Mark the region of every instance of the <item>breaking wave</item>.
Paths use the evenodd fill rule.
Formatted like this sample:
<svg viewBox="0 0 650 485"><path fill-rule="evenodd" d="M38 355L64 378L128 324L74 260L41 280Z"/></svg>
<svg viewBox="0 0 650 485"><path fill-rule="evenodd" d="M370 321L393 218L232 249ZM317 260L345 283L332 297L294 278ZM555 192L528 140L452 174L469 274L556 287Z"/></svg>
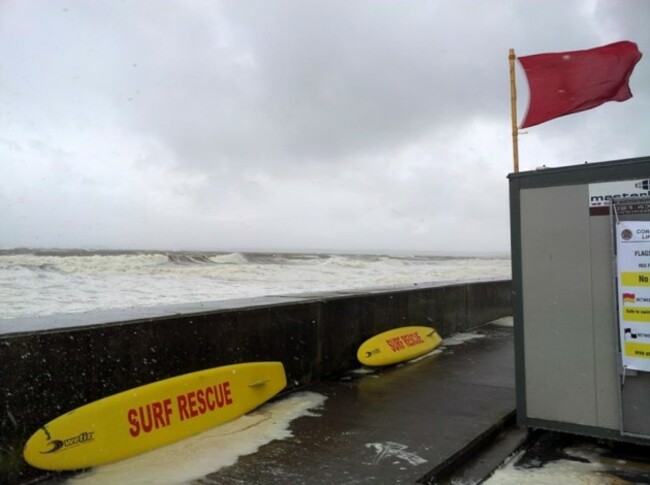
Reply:
<svg viewBox="0 0 650 485"><path fill-rule="evenodd" d="M275 295L354 290L366 288L491 277L510 278L510 259L502 257L473 258L452 258L420 256L357 255L323 254L171 252L131 252L47 254L29 253L14 254L0 251L0 333L15 331L1 321L13 318L76 312L202 302Z"/></svg>
<svg viewBox="0 0 650 485"><path fill-rule="evenodd" d="M208 256L200 254L199 255L179 254L169 254L167 255L169 263L180 264L216 264Z"/></svg>

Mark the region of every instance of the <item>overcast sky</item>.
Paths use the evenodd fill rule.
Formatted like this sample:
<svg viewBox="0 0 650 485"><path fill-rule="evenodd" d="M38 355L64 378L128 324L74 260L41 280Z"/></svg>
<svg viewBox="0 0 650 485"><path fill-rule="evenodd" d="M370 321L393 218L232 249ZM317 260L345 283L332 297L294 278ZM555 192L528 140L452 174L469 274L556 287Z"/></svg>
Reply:
<svg viewBox="0 0 650 485"><path fill-rule="evenodd" d="M107 0L0 0L0 248L27 247L223 250L369 250L509 252L508 174L512 171L508 48L521 55L591 48L621 40L635 41L644 55L630 80L634 98L532 127L520 139L520 170L650 155L650 0L405 1L353 0L289 1ZM528 96L524 74L518 67L519 121L523 117Z"/></svg>

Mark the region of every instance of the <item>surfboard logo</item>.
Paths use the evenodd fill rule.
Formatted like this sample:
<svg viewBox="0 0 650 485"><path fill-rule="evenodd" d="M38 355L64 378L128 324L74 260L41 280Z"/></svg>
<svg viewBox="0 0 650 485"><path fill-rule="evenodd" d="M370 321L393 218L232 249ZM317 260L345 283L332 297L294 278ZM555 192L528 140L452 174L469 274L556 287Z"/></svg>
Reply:
<svg viewBox="0 0 650 485"><path fill-rule="evenodd" d="M62 440L52 440L47 443L51 448L45 451L39 452L42 454L50 454L58 452L69 448L74 447L88 443L94 439L94 432L83 432L78 435L73 437Z"/></svg>
<svg viewBox="0 0 650 485"><path fill-rule="evenodd" d="M365 351L366 357L370 357L373 355L377 354L381 352L380 349L377 348L370 351Z"/></svg>

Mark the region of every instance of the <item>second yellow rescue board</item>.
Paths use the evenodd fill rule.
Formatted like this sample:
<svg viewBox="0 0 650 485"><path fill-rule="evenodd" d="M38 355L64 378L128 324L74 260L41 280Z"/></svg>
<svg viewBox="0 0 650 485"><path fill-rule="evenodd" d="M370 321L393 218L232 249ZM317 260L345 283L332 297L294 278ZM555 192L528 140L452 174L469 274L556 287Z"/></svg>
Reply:
<svg viewBox="0 0 650 485"><path fill-rule="evenodd" d="M32 466L48 470L75 470L110 463L177 441L237 418L263 404L286 386L284 366L279 362L253 362L212 368L159 381L116 394L82 406L45 424L30 437L24 448L23 457Z"/></svg>
<svg viewBox="0 0 650 485"><path fill-rule="evenodd" d="M362 364L370 366L384 366L398 363L416 358L433 350L439 346L442 340L434 328L421 326L407 326L392 329L374 336L364 342L358 349L357 358Z"/></svg>

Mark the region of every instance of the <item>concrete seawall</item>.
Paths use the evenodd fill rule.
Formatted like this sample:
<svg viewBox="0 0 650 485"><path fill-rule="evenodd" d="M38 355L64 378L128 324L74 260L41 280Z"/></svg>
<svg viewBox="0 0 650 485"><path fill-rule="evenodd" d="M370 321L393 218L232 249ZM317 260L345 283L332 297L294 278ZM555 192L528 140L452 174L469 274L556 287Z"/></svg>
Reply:
<svg viewBox="0 0 650 485"><path fill-rule="evenodd" d="M372 335L396 326L421 324L434 326L443 337L512 314L511 280L485 280L273 297L133 310L26 319L21 323L61 328L0 335L0 438L0 483L19 483L41 474L22 462L22 445L39 426L78 406L133 387L180 374L231 363L261 360L279 360L285 364L289 390L307 385L323 378L357 366L356 351L359 344Z"/></svg>

